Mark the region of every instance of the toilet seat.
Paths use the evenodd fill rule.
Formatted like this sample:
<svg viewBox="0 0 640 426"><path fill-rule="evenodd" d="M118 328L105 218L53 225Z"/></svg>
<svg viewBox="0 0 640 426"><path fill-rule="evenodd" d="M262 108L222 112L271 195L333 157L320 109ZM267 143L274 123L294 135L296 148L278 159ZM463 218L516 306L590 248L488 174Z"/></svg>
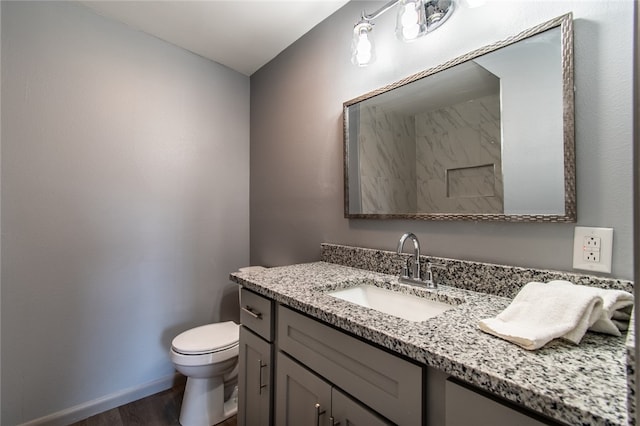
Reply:
<svg viewBox="0 0 640 426"><path fill-rule="evenodd" d="M208 354L225 351L233 348L239 346L239 325L232 321L210 324L198 327L185 331L174 338L172 342L172 350L179 354L187 356L195 356Z"/></svg>

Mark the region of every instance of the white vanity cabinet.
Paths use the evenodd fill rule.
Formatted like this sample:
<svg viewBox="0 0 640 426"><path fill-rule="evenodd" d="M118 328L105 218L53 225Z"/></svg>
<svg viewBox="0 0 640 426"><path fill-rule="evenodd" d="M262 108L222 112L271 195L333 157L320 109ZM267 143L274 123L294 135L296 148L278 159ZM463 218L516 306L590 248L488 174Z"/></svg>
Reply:
<svg viewBox="0 0 640 426"><path fill-rule="evenodd" d="M238 425L243 426L268 426L272 424L273 391L272 387L274 370L273 365L273 301L246 290L242 288L240 297L241 309L241 323L239 340L238 405Z"/></svg>

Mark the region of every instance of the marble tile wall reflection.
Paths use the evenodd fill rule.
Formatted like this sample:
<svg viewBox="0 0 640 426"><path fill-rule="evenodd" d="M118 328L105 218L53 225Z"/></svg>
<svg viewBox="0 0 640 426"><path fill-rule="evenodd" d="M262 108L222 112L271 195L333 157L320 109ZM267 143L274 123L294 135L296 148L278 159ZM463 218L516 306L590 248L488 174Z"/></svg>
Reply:
<svg viewBox="0 0 640 426"><path fill-rule="evenodd" d="M415 133L415 122L414 118L386 111L377 106L370 106L360 109L359 157L362 212L372 214L397 213L410 213L416 211L416 169L415 154L416 150Z"/></svg>
<svg viewBox="0 0 640 426"><path fill-rule="evenodd" d="M500 122L500 102L498 94L484 97L421 114L415 117L416 122L417 178L417 207L419 212L442 213L503 213L503 189L501 163Z"/></svg>
<svg viewBox="0 0 640 426"><path fill-rule="evenodd" d="M503 190L501 165L500 120L500 99L496 94L412 116L408 116L386 110L379 106L369 106L361 108L358 140L362 213L375 214L402 213L503 213Z"/></svg>

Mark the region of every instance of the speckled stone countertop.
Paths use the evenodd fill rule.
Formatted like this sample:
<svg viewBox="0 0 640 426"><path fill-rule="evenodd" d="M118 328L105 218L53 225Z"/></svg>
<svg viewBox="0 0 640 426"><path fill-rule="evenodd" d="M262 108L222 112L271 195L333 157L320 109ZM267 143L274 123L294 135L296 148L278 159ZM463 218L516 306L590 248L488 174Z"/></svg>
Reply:
<svg viewBox="0 0 640 426"><path fill-rule="evenodd" d="M231 279L247 288L397 353L446 373L567 424L627 425L627 389L626 364L627 348L624 338L588 332L578 346L557 340L536 351L529 351L480 331L476 325L480 319L494 316L508 306L510 298L441 285L436 292L398 283L396 276L325 262L316 262L267 269L260 271L238 272L231 274ZM423 322L412 322L346 302L326 294L330 290L349 287L364 282L452 302L463 302L455 308Z"/></svg>
<svg viewBox="0 0 640 426"><path fill-rule="evenodd" d="M634 321L631 321L626 341L626 350L627 356L626 363L628 391L627 401L629 425L636 425L636 396L635 392L636 386L636 376L635 337L635 328ZM634 318L635 311L632 315L632 318Z"/></svg>

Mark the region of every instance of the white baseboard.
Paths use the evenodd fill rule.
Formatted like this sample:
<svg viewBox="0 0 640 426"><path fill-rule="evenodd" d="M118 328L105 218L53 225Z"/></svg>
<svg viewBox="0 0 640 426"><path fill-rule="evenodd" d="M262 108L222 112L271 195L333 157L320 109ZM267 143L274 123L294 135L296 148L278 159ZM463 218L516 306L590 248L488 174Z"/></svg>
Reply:
<svg viewBox="0 0 640 426"><path fill-rule="evenodd" d="M21 426L65 426L111 409L162 391L171 388L176 381L182 376L176 373L157 380L132 387L74 406L22 424Z"/></svg>

